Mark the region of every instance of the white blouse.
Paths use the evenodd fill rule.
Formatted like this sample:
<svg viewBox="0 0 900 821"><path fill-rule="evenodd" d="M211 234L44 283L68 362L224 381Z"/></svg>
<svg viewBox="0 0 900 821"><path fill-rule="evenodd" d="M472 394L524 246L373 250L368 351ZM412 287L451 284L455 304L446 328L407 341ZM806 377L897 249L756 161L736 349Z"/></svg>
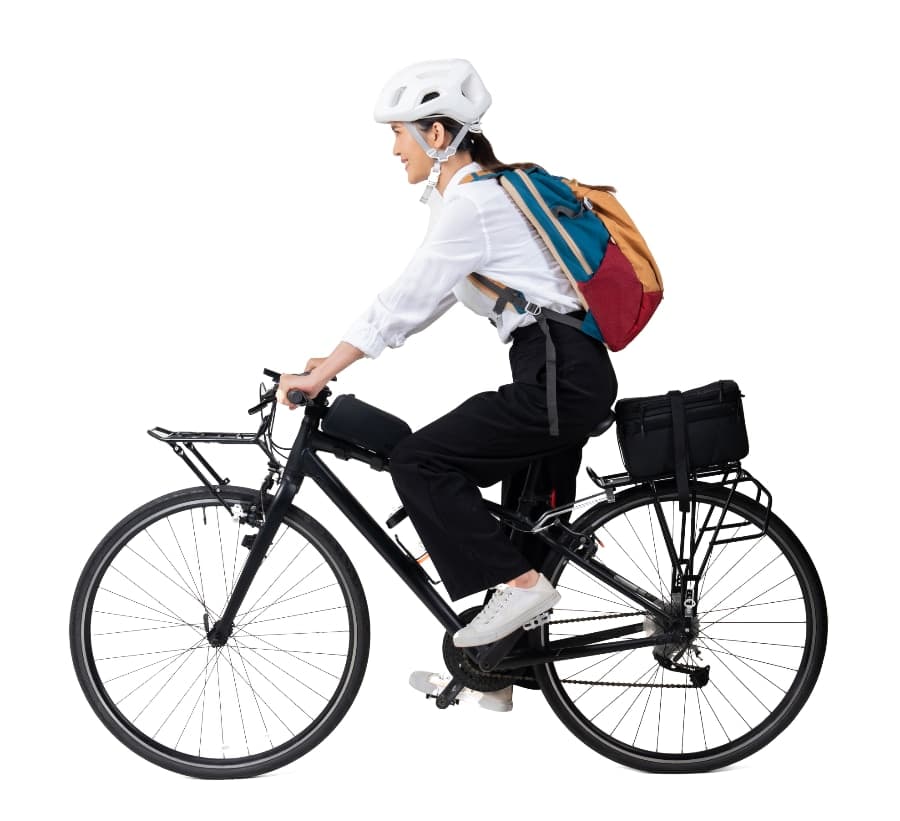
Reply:
<svg viewBox="0 0 900 821"><path fill-rule="evenodd" d="M379 293L371 305L354 321L341 338L363 351L369 358L375 358L387 347L395 348L402 345L408 337L425 329L459 301L480 316L490 316L497 298L483 292L467 279L470 273L477 272L523 292L526 298L542 306L565 313L582 308L576 293L533 227L495 180L472 181L461 185L460 180L473 171L483 170L478 163L470 163L457 170L448 183L442 195L434 189L428 202L432 212L425 238L400 277ZM497 332L502 343L509 343L512 330L536 322L532 315L506 307L497 323Z"/></svg>

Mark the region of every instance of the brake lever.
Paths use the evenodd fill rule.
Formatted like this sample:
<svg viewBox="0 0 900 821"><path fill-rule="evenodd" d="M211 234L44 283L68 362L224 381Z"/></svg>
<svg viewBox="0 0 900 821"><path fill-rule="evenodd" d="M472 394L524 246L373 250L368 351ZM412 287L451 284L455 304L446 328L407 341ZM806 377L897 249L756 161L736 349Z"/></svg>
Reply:
<svg viewBox="0 0 900 821"><path fill-rule="evenodd" d="M275 398L275 393L278 387L273 387L264 393L261 397L261 401L256 405L248 410L248 415L252 415L262 410L267 405L271 403Z"/></svg>
<svg viewBox="0 0 900 821"><path fill-rule="evenodd" d="M267 368L263 368L264 375L265 375L273 379L277 384L280 380L282 374ZM312 371L306 371L300 374L295 374L300 376L309 375ZM337 377L333 376L330 381L337 381Z"/></svg>

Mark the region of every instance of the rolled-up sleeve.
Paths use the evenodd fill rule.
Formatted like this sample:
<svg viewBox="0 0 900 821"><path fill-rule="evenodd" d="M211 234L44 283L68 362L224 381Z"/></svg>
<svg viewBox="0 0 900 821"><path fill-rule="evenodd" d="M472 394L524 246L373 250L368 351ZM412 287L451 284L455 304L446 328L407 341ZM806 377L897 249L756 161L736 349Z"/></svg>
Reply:
<svg viewBox="0 0 900 821"><path fill-rule="evenodd" d="M486 257L488 240L477 207L471 200L459 197L444 204L439 219L398 279L379 293L370 306L354 321L341 338L363 351L369 358L375 358L387 347L400 347L408 337L426 328L453 306L457 300L452 289L470 273L478 270Z"/></svg>

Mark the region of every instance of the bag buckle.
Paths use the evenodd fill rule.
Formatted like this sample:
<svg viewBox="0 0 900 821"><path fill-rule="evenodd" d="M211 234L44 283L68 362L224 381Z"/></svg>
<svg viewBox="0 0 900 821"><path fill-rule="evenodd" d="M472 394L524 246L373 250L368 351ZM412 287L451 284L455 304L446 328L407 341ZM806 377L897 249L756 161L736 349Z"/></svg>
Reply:
<svg viewBox="0 0 900 821"><path fill-rule="evenodd" d="M525 306L525 312L526 312L536 317L541 314L542 310L541 306L529 301Z"/></svg>

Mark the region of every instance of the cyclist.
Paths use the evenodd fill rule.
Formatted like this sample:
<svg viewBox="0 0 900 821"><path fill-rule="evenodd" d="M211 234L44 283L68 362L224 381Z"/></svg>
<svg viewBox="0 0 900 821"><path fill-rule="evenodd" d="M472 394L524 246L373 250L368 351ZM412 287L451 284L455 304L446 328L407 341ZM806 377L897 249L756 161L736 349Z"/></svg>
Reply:
<svg viewBox="0 0 900 821"><path fill-rule="evenodd" d="M293 408L285 393L295 387L314 398L334 375L364 356L375 359L386 347L399 348L409 336L422 331L459 301L479 315L490 317L502 343L508 343L513 382L470 397L448 413L402 440L391 453L391 475L397 492L453 601L480 591L489 591L484 608L452 638L457 647L477 646L501 639L558 603L560 595L539 569L545 553L539 541L513 543L485 507L479 489L503 481L503 504L514 503L528 464L543 457L538 492L550 491L557 506L573 501L581 452L590 432L608 415L619 387L604 344L563 323L549 323L557 358L556 396L559 436L551 435L548 425L546 340L533 315L510 308L494 314L496 296L482 291L466 276L475 271L523 292L536 304L581 318L585 313L573 288L528 221L498 184L465 180L470 173L531 166L500 164L482 131L481 120L492 98L469 61L451 59L416 63L398 72L386 83L375 108L375 121L389 124L394 135L393 153L402 161L409 184L427 182L423 199L432 211L426 237L399 278L379 293L370 306L351 324L330 356L308 360L308 376L282 376L277 400ZM500 711L511 708L511 686L493 693L463 692L460 697ZM409 680L416 688L436 695L449 678L417 671Z"/></svg>

